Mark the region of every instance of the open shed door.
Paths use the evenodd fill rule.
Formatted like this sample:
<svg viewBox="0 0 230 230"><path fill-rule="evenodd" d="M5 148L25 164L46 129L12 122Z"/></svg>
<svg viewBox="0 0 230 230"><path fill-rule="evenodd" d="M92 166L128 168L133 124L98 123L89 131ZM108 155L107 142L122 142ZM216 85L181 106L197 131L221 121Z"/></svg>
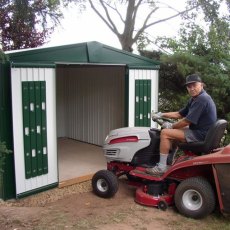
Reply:
<svg viewBox="0 0 230 230"><path fill-rule="evenodd" d="M26 195L43 189L52 187L57 185L58 181L57 166L56 120L55 68L27 68L23 67L21 68L12 68L11 71L12 99L13 121L14 153L16 186L16 196L18 197Z"/></svg>
<svg viewBox="0 0 230 230"><path fill-rule="evenodd" d="M151 112L154 111L156 112L158 109L158 83L159 81L158 70L144 69L130 69L129 72L129 127L137 126L150 127L155 127L156 125L151 119Z"/></svg>

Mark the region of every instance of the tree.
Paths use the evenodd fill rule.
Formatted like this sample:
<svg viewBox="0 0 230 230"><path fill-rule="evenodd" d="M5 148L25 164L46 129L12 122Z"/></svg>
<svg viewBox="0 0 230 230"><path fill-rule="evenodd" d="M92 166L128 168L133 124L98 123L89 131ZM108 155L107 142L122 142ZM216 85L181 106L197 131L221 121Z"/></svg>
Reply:
<svg viewBox="0 0 230 230"><path fill-rule="evenodd" d="M0 36L2 48L4 51L24 48L35 47L39 46L45 43L50 34L53 30L54 26L58 24L59 20L62 15L59 9L60 4L60 0L1 0L0 5Z"/></svg>
<svg viewBox="0 0 230 230"><path fill-rule="evenodd" d="M197 8L197 4L181 12L178 11L169 5L164 3L160 1L148 0L140 0L136 1L132 0L119 0L115 1L107 0L64 0L70 2L74 2L81 5L86 5L86 2L88 2L93 10L116 36L119 40L123 50L132 52L133 50L132 46L136 43L142 34L149 28L157 24L162 23L166 21L176 17L194 9ZM160 13L160 9L166 8L171 9L172 13L169 17L168 15L154 21L154 16L156 13ZM137 21L139 17L144 18L140 21Z"/></svg>
<svg viewBox="0 0 230 230"><path fill-rule="evenodd" d="M219 5L225 1L208 1L202 0L204 16L203 20L199 18L204 22L203 25L197 24L196 19L201 12L198 11L190 15L184 15L186 20L181 28L178 38L158 38L155 42L165 51L166 49L169 53L164 52L159 56L162 62L162 66L160 76L160 95L161 101L166 102L163 106L165 107L170 106L167 102L171 102L175 106L174 109L178 108L183 105L185 100L183 83L186 75L196 72L200 74L207 86L206 90L211 94L217 104L218 116L230 120L230 54L230 28L229 7L225 14L221 14ZM224 3L229 4L229 0ZM190 1L191 5L194 1ZM169 107L170 111L173 108Z"/></svg>

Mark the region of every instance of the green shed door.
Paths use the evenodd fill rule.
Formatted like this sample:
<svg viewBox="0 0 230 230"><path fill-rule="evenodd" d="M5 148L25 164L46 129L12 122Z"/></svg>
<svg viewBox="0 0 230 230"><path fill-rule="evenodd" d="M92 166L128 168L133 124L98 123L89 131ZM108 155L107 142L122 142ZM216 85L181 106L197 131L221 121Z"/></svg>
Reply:
<svg viewBox="0 0 230 230"><path fill-rule="evenodd" d="M151 118L150 113L151 115L151 80L135 80L135 126L139 126L150 127L151 123Z"/></svg>
<svg viewBox="0 0 230 230"><path fill-rule="evenodd" d="M33 67L12 67L11 72L12 102L13 114L13 126L14 148L14 158L16 186L16 196L21 197L31 193L52 187L57 185L58 181L57 166L57 145L56 122L56 99L55 76L55 69L53 68Z"/></svg>

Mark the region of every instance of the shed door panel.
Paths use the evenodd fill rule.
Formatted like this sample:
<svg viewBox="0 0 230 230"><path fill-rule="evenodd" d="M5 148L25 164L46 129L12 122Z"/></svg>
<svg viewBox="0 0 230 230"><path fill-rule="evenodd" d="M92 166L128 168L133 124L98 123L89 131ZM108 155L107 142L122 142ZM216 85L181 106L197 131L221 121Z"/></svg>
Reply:
<svg viewBox="0 0 230 230"><path fill-rule="evenodd" d="M137 126L154 127L155 125L151 119L151 111L158 111L158 70L150 70L130 69L129 72L129 119L128 123L130 127Z"/></svg>
<svg viewBox="0 0 230 230"><path fill-rule="evenodd" d="M15 165L16 189L17 196L29 192L57 182L58 181L57 170L56 117L55 92L55 70L50 68L14 68L11 70L12 82L12 96L13 118L14 151Z"/></svg>

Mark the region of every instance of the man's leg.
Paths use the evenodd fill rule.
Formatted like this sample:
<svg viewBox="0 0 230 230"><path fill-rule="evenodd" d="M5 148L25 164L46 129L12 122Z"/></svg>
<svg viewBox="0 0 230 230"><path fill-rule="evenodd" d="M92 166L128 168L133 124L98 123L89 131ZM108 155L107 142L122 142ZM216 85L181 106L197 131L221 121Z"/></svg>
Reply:
<svg viewBox="0 0 230 230"><path fill-rule="evenodd" d="M183 129L164 129L161 131L160 144L160 153L164 154L168 154L171 147L171 145L173 141L182 142L186 142L184 131Z"/></svg>
<svg viewBox="0 0 230 230"><path fill-rule="evenodd" d="M160 146L160 160L157 166L154 167L150 169L146 169L146 172L153 175L157 176L161 176L168 168L167 163L167 159L169 151L171 147L173 141L184 142L186 141L185 137L184 130L180 129L164 129L161 131Z"/></svg>

